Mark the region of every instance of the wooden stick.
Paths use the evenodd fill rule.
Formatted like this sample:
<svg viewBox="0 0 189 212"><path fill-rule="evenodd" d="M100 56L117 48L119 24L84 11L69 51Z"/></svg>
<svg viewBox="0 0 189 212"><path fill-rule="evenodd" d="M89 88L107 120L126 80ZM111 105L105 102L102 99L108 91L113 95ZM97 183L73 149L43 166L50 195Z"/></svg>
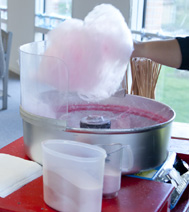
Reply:
<svg viewBox="0 0 189 212"><path fill-rule="evenodd" d="M132 81L130 94L138 95L143 96L150 98L155 98L155 90L158 78L160 73L161 67L161 65L149 59L143 58L131 58L130 62L131 66L131 69Z"/></svg>

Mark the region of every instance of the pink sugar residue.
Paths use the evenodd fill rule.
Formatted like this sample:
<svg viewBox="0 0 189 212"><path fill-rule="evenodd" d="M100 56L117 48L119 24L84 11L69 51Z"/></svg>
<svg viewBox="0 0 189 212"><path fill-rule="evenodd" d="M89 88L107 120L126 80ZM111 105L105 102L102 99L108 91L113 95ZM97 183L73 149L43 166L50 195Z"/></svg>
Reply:
<svg viewBox="0 0 189 212"><path fill-rule="evenodd" d="M116 105L107 105L89 104L83 105L85 104L79 104L77 105L69 105L68 110L68 115L64 116L58 118L61 119L66 119L69 127L79 128L80 126L80 120L84 117L90 115L99 115L111 121L111 129L127 129L140 128L147 127L162 123L169 121L168 120L162 116L143 109L136 108L132 107ZM58 112L61 114L60 112L64 108L60 108Z"/></svg>
<svg viewBox="0 0 189 212"><path fill-rule="evenodd" d="M116 192L120 190L121 176L121 172L116 171L109 169L105 169L104 179L103 186L103 194L110 194Z"/></svg>

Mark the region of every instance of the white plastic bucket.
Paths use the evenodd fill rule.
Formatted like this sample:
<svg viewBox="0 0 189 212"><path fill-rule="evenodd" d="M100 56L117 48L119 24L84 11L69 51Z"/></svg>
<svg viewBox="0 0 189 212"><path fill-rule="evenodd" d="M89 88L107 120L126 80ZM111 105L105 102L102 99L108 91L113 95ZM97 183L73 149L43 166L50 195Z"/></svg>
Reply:
<svg viewBox="0 0 189 212"><path fill-rule="evenodd" d="M106 152L101 148L93 145L77 142L65 140L48 140L43 142L42 141L43 163L43 174L44 196L44 201L51 207L59 211L74 212L99 212L101 211L104 167Z"/></svg>

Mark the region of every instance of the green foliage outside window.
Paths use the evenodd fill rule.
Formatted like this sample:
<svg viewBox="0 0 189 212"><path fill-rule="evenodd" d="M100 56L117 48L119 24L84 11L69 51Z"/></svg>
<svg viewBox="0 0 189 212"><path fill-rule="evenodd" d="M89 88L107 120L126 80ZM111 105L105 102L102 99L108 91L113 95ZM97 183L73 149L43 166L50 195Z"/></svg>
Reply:
<svg viewBox="0 0 189 212"><path fill-rule="evenodd" d="M175 110L176 114L175 122L180 122L189 123L189 114L188 110L189 106L189 73L188 71L180 70L175 69L164 66L163 66L159 77L156 89L156 100L166 104L170 106L171 108Z"/></svg>

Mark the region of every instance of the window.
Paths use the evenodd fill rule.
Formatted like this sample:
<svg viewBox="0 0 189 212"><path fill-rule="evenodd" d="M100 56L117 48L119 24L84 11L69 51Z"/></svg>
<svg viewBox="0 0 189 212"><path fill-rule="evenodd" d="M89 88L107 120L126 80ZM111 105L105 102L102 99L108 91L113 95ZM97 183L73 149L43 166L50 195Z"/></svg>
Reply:
<svg viewBox="0 0 189 212"><path fill-rule="evenodd" d="M159 32L159 31L171 36L183 35L183 36L188 34L189 30L189 16L188 12L189 6L189 1L181 0L155 0L157 1L151 0L145 0L144 9L144 26L147 31L150 30L150 31Z"/></svg>
<svg viewBox="0 0 189 212"><path fill-rule="evenodd" d="M0 7L3 8L7 9L7 0L0 0Z"/></svg>
<svg viewBox="0 0 189 212"><path fill-rule="evenodd" d="M7 29L7 0L0 0L0 5L1 19L1 28L5 30Z"/></svg>
<svg viewBox="0 0 189 212"><path fill-rule="evenodd" d="M36 19L35 24L36 26L48 29L51 29L55 27L60 23L66 19L67 19L71 17L72 5L72 1L70 0L36 0Z"/></svg>
<svg viewBox="0 0 189 212"><path fill-rule="evenodd" d="M132 24L132 28L133 32L140 35L140 39L160 39L173 37L180 36L185 36L189 34L189 17L188 13L189 5L189 1L181 0L144 0L143 3L140 1L140 17L137 18L137 20L141 20L141 23L137 23ZM159 77L156 89L156 100L166 104L175 110L176 116L175 121L189 123L189 115L188 111L189 103L189 71L179 70L163 66ZM139 0L132 0L134 2L138 1L139 6ZM136 13L133 13L133 19L135 15L136 17Z"/></svg>
<svg viewBox="0 0 189 212"><path fill-rule="evenodd" d="M35 41L45 39L46 33L50 30L57 26L59 24L66 19L70 18L72 14L72 0L36 0L35 17L35 22L36 30L35 37Z"/></svg>
<svg viewBox="0 0 189 212"><path fill-rule="evenodd" d="M71 0L53 0L55 1L50 0L46 0L45 3L45 12L48 14L57 15L61 17L67 18L71 17L71 11L72 7Z"/></svg>

